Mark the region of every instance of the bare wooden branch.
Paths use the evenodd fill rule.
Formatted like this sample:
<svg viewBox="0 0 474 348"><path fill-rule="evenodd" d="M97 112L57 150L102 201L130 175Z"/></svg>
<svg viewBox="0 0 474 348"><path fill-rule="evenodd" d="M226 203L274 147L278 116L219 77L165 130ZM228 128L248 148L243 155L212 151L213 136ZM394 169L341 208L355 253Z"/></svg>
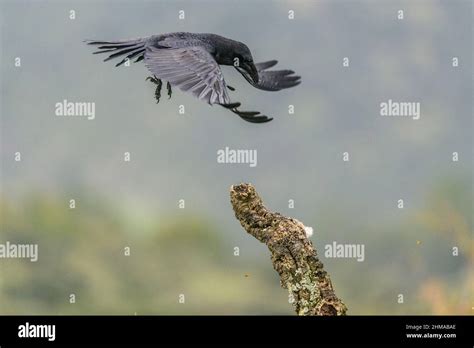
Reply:
<svg viewBox="0 0 474 348"><path fill-rule="evenodd" d="M298 315L345 315L348 307L336 296L328 273L324 269L322 263L319 259L311 241L307 238L304 225L296 219L285 217L278 213L271 212L264 206L262 201L252 184L243 184L231 186L230 195L231 201L236 217L246 231L261 242L266 244L269 248L274 269L279 273L282 287L288 289L290 302L292 302Z"/></svg>

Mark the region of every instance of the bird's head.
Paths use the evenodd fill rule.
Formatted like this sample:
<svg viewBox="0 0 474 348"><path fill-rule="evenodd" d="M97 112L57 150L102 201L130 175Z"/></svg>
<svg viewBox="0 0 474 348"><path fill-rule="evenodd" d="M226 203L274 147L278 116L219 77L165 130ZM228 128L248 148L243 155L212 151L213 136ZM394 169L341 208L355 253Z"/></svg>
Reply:
<svg viewBox="0 0 474 348"><path fill-rule="evenodd" d="M212 38L212 43L214 47L213 54L218 64L229 65L234 66L240 73L249 78L257 84L259 80L258 72L254 63L252 55L248 46L241 42L222 37L214 34L210 34Z"/></svg>
<svg viewBox="0 0 474 348"><path fill-rule="evenodd" d="M253 58L249 48L243 43L239 43L234 51L234 66L242 73L247 73L256 84L259 80L258 72L253 61Z"/></svg>

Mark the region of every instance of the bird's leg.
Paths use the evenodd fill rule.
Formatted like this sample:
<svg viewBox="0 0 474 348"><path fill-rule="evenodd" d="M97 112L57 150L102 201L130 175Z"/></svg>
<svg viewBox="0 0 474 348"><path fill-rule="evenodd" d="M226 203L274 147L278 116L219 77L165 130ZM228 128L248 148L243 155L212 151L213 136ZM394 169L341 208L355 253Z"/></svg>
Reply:
<svg viewBox="0 0 474 348"><path fill-rule="evenodd" d="M155 90L155 97L157 101L157 105L159 103L161 96L162 81L155 76L153 77L152 78L151 76L146 78L147 81L151 81L153 83L157 86Z"/></svg>
<svg viewBox="0 0 474 348"><path fill-rule="evenodd" d="M171 84L168 82L167 83L167 89L168 95L168 99L170 99L172 94Z"/></svg>

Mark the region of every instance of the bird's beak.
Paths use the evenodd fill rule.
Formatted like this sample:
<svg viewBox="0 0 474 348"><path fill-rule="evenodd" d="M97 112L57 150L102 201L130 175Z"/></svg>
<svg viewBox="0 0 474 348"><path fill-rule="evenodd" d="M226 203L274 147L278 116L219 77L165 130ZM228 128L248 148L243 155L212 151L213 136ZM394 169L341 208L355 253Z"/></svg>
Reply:
<svg viewBox="0 0 474 348"><path fill-rule="evenodd" d="M254 63L246 63L244 67L245 69L248 73L253 81L257 84L259 80L259 75Z"/></svg>

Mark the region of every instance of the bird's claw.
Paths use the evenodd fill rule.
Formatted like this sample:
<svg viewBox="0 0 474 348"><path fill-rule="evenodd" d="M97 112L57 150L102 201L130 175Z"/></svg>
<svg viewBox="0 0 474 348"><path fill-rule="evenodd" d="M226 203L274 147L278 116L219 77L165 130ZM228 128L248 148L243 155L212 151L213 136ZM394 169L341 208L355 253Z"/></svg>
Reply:
<svg viewBox="0 0 474 348"><path fill-rule="evenodd" d="M161 95L162 81L155 76L152 77L150 76L146 78L146 81L150 81L155 84L156 84L155 94L155 98L157 102L157 105L160 101Z"/></svg>
<svg viewBox="0 0 474 348"><path fill-rule="evenodd" d="M146 81L150 81L155 84L158 84L162 81L155 76L148 76L146 79Z"/></svg>
<svg viewBox="0 0 474 348"><path fill-rule="evenodd" d="M172 93L171 84L168 82L167 81L167 85L168 99L170 99L172 95Z"/></svg>

